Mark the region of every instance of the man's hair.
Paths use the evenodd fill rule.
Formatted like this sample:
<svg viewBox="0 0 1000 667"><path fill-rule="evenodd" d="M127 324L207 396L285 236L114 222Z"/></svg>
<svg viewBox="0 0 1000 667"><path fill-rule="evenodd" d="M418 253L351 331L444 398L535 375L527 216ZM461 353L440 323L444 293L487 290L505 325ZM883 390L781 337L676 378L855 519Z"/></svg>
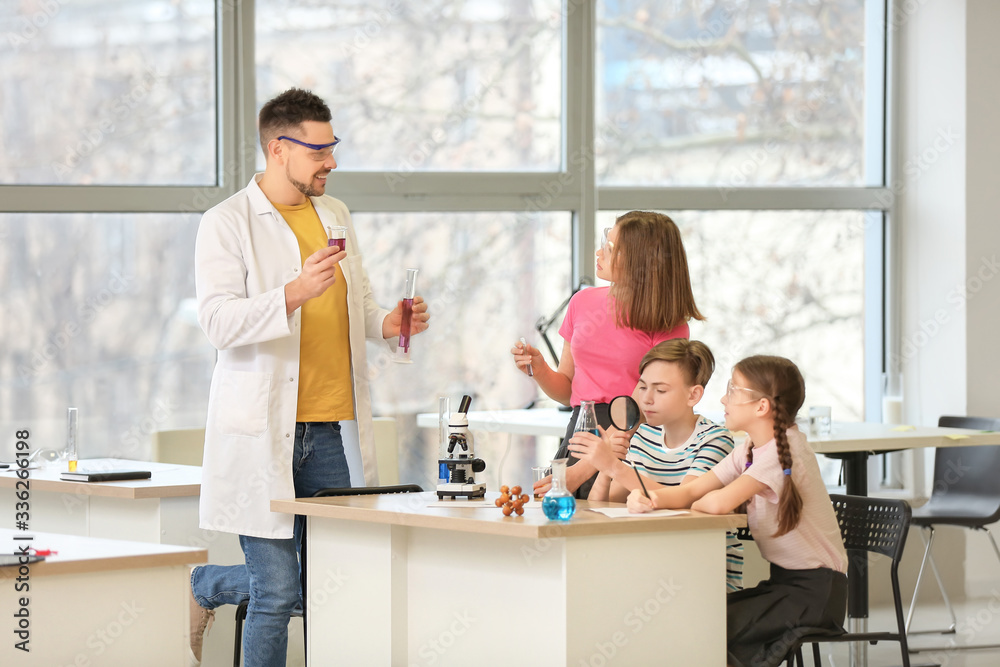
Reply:
<svg viewBox="0 0 1000 667"><path fill-rule="evenodd" d="M699 341L678 338L662 342L657 345L647 352L640 363L640 374L651 363L658 361L677 363L683 374L689 386L700 385L705 388L714 371L715 363L714 357L707 345Z"/></svg>
<svg viewBox="0 0 1000 667"><path fill-rule="evenodd" d="M332 118L331 110L322 99L309 91L293 87L265 103L259 112L258 123L261 146L266 156L269 141L285 134L290 130L299 126L306 121L330 122Z"/></svg>

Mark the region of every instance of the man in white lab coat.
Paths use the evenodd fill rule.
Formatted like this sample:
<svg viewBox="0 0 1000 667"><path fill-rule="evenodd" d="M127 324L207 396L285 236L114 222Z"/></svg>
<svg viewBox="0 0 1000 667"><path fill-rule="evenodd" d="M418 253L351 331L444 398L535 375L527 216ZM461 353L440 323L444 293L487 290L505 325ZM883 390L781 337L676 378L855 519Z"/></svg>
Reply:
<svg viewBox="0 0 1000 667"><path fill-rule="evenodd" d="M199 323L219 352L210 390L200 507L201 528L237 533L247 565L197 567L192 573L192 651L200 662L202 635L215 607L250 598L244 633L245 666L285 665L288 617L301 605L297 552L303 520L269 510L270 499L309 496L321 488L351 486L345 447L359 449L366 486L379 483L372 430L365 338L390 341L381 353L391 354L391 342L400 334L401 301L392 312L379 308L372 296L346 205L324 193L328 175L337 167L330 109L311 92L292 88L265 104L259 114L259 131L267 166L245 189L204 213L196 241L196 282ZM412 334L426 329L429 315L421 297L413 304ZM326 245L330 227L346 227L346 250ZM357 424L341 433L341 422Z"/></svg>

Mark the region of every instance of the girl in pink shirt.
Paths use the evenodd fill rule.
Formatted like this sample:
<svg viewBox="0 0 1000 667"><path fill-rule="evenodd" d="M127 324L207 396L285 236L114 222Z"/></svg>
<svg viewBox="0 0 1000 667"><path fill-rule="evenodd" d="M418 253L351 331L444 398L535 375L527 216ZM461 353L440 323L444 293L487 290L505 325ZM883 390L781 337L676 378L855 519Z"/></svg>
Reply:
<svg viewBox="0 0 1000 667"><path fill-rule="evenodd" d="M814 455L794 421L805 395L804 382L795 364L781 357L753 356L736 363L724 399L727 429L747 432L746 445L738 446L711 471L686 485L655 490L649 499L634 490L627 499L630 511L643 512L656 508L690 508L712 514L726 514L745 506L749 528L764 558L770 562L770 578L756 587L728 594L727 627L729 662L732 667L779 665L795 636L795 628L806 627L841 631L847 605L847 558L832 505Z"/></svg>
<svg viewBox="0 0 1000 667"><path fill-rule="evenodd" d="M590 463L580 462L567 451L582 400L595 400L598 422L605 429L611 424L606 405L617 395L631 395L638 381L638 365L645 353L662 341L689 337L688 320L703 318L694 301L685 252L678 227L668 216L656 212L632 211L617 218L615 225L605 230L604 239L596 254L596 276L613 284L609 287L595 287L582 290L571 298L560 332L566 342L557 368L553 370L546 362L537 348L519 343L511 350L520 371L531 374L540 387L551 399L574 407L563 442L555 458L570 457L567 485L579 498L586 498L598 472ZM547 491L549 480L542 480L535 488L535 494Z"/></svg>

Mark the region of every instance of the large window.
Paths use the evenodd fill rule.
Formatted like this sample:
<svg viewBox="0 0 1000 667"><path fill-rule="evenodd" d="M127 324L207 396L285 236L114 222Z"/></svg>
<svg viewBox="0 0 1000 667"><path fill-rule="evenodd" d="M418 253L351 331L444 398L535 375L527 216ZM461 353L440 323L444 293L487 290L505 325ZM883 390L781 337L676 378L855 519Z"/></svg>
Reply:
<svg viewBox="0 0 1000 667"><path fill-rule="evenodd" d="M256 68L258 105L291 86L310 88L326 100L334 112L333 129L345 139L337 154L343 169L407 172L416 170L553 171L560 165L562 120L561 73L562 24L559 0L518 0L506 2L487 0L370 3L320 0L257 0Z"/></svg>
<svg viewBox="0 0 1000 667"><path fill-rule="evenodd" d="M31 425L36 448L61 449L65 440L66 408L76 405L80 416L80 455L87 458L113 454L123 458L143 459L149 455L149 442L152 432L203 423L215 353L199 327L191 299L194 295L193 250L199 216L171 214L0 214L0 264L3 268L0 293L0 336L4 347L0 362L0 421L6 430Z"/></svg>
<svg viewBox="0 0 1000 667"><path fill-rule="evenodd" d="M389 307L399 295L406 267L420 268L419 291L431 303L433 329L415 340L412 366L395 365L372 351L374 411L399 420L402 478L430 484L434 473L435 434L416 428L416 413L435 411L437 395L473 394L477 410L520 408L539 398L535 385L514 369L508 350L521 335L538 344L535 322L554 313L576 285L594 278L593 253L600 229L631 208L666 211L683 229L698 304L709 320L692 325L692 334L710 344L721 363L702 407L713 412L732 362L755 352L789 355L807 375L807 404L832 404L835 419L877 419L884 333L893 197L885 188L887 38L884 0L719 0L436 0L414 3L343 0L86 0L64 3L29 1L2 4L0 20L12 29L0 45L4 161L0 161L0 292L4 354L0 361L0 429L27 422L59 444L67 405L81 408L85 454L119 453L126 439L144 453L153 429L203 426L214 353L193 317L193 244L200 213L241 188L263 164L254 122L261 103L290 86L310 88L329 101L342 145L328 191L350 207L377 299ZM501 436L482 439L492 475L552 456L554 443ZM549 333L559 353L558 319Z"/></svg>
<svg viewBox="0 0 1000 667"><path fill-rule="evenodd" d="M87 0L75 2L0 2L0 24L5 28L0 45L0 109L4 158L0 162L0 184L145 185L207 185L216 183L215 16L213 0L181 0L177 2Z"/></svg>
<svg viewBox="0 0 1000 667"><path fill-rule="evenodd" d="M696 300L705 320L691 323L691 337L705 342L716 357L716 372L698 409L717 418L722 412L720 401L734 363L751 354L776 354L794 360L806 379L806 405L830 405L837 420L856 421L864 420L864 248L865 214L851 211L688 211L666 212L678 225L683 236ZM612 226L615 215L603 213L598 217L599 227Z"/></svg>
<svg viewBox="0 0 1000 667"><path fill-rule="evenodd" d="M621 0L598 2L597 125L616 137L602 146L598 162L598 182L612 184L708 185L737 187L757 185L867 185L864 172L865 113L881 113L881 100L865 99L865 75L881 78L881 72L865 72L865 0L838 0L820 3L801 0L781 3L747 0L709 3L701 0ZM878 41L867 48L881 48Z"/></svg>
<svg viewBox="0 0 1000 667"><path fill-rule="evenodd" d="M394 363L382 345L368 344L373 403L376 414L395 416L401 438L400 461L407 479L431 487L436 482L437 430L416 428L416 413L437 411L437 397L448 396L455 402L465 393L473 397L473 410L493 410L524 407L535 399L535 384L514 369L509 350L522 335L534 341L533 328L538 316L552 311L566 298L571 269L571 219L568 213L522 214L501 212L468 214L440 213L383 214L369 213L353 215L368 272L377 301L389 307L401 296L406 268L419 268L416 291L430 303L432 330L413 339L410 365ZM490 460L488 475L493 483L507 444L506 436L480 434L476 452ZM532 439L520 439L512 458L528 461L534 456Z"/></svg>

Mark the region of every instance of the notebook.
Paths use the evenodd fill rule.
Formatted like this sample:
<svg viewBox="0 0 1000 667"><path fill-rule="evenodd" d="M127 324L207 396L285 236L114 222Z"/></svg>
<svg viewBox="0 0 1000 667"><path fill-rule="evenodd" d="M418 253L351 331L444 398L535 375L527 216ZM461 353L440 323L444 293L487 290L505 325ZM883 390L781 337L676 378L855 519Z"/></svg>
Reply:
<svg viewBox="0 0 1000 667"><path fill-rule="evenodd" d="M81 470L74 472L64 472L60 473L60 479L66 481L96 482L149 479L151 476L151 471L130 470L91 471Z"/></svg>

